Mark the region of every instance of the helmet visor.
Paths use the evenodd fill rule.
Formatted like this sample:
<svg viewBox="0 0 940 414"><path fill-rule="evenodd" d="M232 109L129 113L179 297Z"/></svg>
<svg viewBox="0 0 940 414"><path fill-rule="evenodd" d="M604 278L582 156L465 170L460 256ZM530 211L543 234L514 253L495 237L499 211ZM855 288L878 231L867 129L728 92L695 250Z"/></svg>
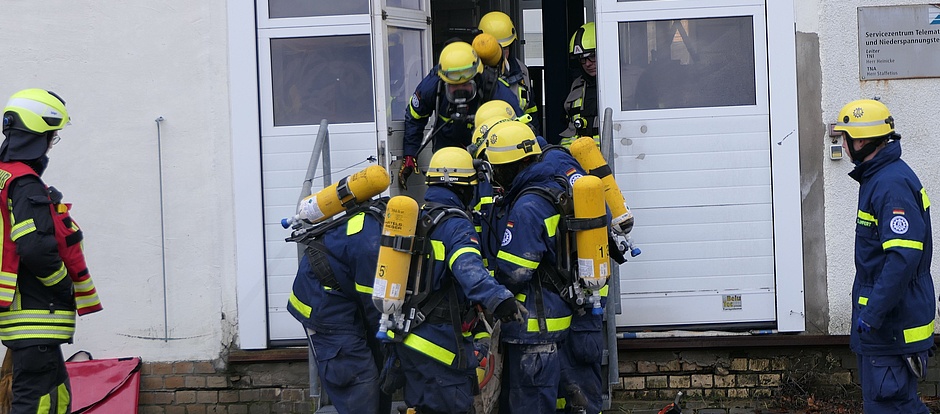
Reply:
<svg viewBox="0 0 940 414"><path fill-rule="evenodd" d="M479 61L475 60L472 64L464 67L445 69L440 69L438 73L443 79L449 83L456 84L464 83L472 79L478 72Z"/></svg>

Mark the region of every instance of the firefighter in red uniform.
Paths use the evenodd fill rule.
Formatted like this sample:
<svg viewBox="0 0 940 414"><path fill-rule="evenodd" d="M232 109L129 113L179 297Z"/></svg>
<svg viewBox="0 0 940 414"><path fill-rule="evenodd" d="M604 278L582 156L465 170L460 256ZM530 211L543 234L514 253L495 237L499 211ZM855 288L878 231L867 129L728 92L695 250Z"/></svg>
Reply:
<svg viewBox="0 0 940 414"><path fill-rule="evenodd" d="M10 210L2 215L2 255L0 259L0 341L12 351L13 371L13 397L11 414L70 413L71 393L60 344L71 342L74 333L76 312L83 314L100 310L101 306L90 279L81 250L81 232L68 215L68 205L60 203L61 194L45 185L40 178L48 162L47 152L59 140L58 133L69 121L64 101L52 92L40 89L27 89L13 94L3 111L2 132L5 138L0 147L0 197Z"/></svg>

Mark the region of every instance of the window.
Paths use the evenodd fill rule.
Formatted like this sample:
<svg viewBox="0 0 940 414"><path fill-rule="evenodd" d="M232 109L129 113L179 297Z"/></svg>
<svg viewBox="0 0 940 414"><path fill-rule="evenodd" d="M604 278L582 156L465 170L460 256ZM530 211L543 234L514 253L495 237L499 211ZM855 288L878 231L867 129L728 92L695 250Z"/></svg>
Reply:
<svg viewBox="0 0 940 414"><path fill-rule="evenodd" d="M753 20L752 16L628 22L619 23L619 42L621 61L621 81L622 111L636 110L756 105L756 95Z"/></svg>
<svg viewBox="0 0 940 414"><path fill-rule="evenodd" d="M423 30L401 28L388 26L388 50L390 93L391 102L390 107L390 116L393 121L401 121L405 119L405 112L411 96L427 72L422 58L425 54L422 45Z"/></svg>
<svg viewBox="0 0 940 414"><path fill-rule="evenodd" d="M371 50L369 35L350 35L346 36L331 36L280 38L271 39L271 62L274 126L318 125L321 119L327 119L331 124L365 122L373 122L375 117Z"/></svg>
<svg viewBox="0 0 940 414"><path fill-rule="evenodd" d="M268 10L270 18L281 18L340 15L361 14L365 14L369 12L369 0L345 0L339 1L317 0L268 0Z"/></svg>

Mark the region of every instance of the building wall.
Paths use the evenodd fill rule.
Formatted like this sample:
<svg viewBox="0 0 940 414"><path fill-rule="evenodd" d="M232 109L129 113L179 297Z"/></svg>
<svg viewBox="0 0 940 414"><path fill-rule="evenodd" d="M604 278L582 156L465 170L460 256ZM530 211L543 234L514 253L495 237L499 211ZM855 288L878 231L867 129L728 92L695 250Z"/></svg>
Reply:
<svg viewBox="0 0 940 414"><path fill-rule="evenodd" d="M814 30L818 34L822 75L822 123L833 123L843 104L856 99L878 96L888 106L896 120L896 129L902 136L903 159L914 169L929 194L935 198L940 197L940 164L936 161L940 153L936 144L935 120L940 99L935 92L940 82L937 78L870 81L859 81L858 52L857 6L920 4L925 2L904 0L854 1L820 0L798 4L798 11L803 4L809 9L816 9L819 13L799 13L797 27L799 31ZM854 276L854 232L858 184L846 175L854 166L846 159L831 162L826 155L825 146L820 145L819 157L824 157L823 164L825 195L825 225L828 298L830 313L829 334L847 334L852 324L850 294ZM936 285L940 272L940 263L933 261L932 272ZM804 232L817 232L822 229L804 228ZM931 223L936 228L938 218L935 213ZM828 140L822 135L817 138L827 144Z"/></svg>
<svg viewBox="0 0 940 414"><path fill-rule="evenodd" d="M38 8L28 2L9 2L0 16L0 40L6 47L0 63L0 100L26 87L45 87L66 98L73 121L51 154L52 161L44 179L64 192L85 232L88 262L105 306L104 312L80 318L76 344L66 347L66 355L83 348L100 357L138 355L149 361L214 360L236 342L235 229L232 155L227 4L224 0L193 2L166 0L145 3L80 3L57 0ZM804 229L806 245L808 328L833 334L846 334L851 323L848 295L853 278L852 239L857 184L845 174L853 168L849 160L831 161L826 156L824 129L845 101L879 95L894 112L907 159L931 193L939 194L940 170L932 129L940 99L934 92L938 79L858 81L856 6L918 3L914 1L868 1L800 0L796 1L800 94ZM155 119L161 117L159 141Z"/></svg>
<svg viewBox="0 0 940 414"><path fill-rule="evenodd" d="M37 87L54 91L65 99L73 122L61 132L62 140L50 153L50 167L42 178L62 191L67 202L74 203L73 215L83 228L88 265L104 305L104 311L80 318L74 345L65 347L66 356L81 348L97 357L142 356L145 361L211 360L232 343L235 322L234 243L231 136L229 115L226 4L223 0L200 1L160 0L149 2L76 2L57 0L39 5L33 2L6 2L0 17L0 41L5 47L0 63L0 101L22 88ZM164 117L158 142L156 117Z"/></svg>

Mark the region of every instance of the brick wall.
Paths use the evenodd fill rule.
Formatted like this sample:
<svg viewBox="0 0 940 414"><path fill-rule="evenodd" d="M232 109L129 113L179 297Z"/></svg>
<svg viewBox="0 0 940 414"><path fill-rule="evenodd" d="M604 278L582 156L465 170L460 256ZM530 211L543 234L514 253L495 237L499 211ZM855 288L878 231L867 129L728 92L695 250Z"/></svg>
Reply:
<svg viewBox="0 0 940 414"><path fill-rule="evenodd" d="M199 362L143 363L141 371L140 414L307 414L313 412L314 403L309 397L307 361L245 364L230 364L227 368L222 360L213 362L203 361Z"/></svg>
<svg viewBox="0 0 940 414"><path fill-rule="evenodd" d="M638 400L668 401L673 399L680 390L685 393L685 405L696 408L732 406L735 401L747 401L749 406L757 408L801 408L819 401L861 401L856 358L847 347L788 347L784 348L714 349L672 351L656 351L652 350L620 352L620 384L614 388L614 406L629 404ZM936 396L936 377L931 382L921 384L923 395Z"/></svg>
<svg viewBox="0 0 940 414"><path fill-rule="evenodd" d="M620 408L639 401L671 401L680 389L686 394L684 405L694 408L727 406L735 401L748 401L751 406L782 407L805 407L808 401L861 401L855 355L845 346L821 347L790 346L785 347L696 349L676 351L660 350L620 351L620 384L614 388L613 405ZM311 413L317 402L309 397L306 350L297 350L293 361L277 362L227 363L223 360L198 362L142 363L140 410L142 414L277 414ZM920 384L921 396L937 397L940 374L936 358L931 358L928 378Z"/></svg>

